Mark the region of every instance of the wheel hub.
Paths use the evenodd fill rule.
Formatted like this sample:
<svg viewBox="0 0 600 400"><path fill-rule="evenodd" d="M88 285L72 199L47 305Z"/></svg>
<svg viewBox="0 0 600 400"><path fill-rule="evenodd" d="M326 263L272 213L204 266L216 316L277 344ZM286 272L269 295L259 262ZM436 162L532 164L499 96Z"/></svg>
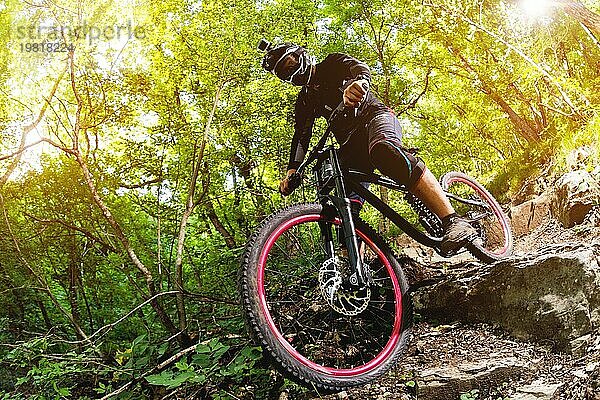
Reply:
<svg viewBox="0 0 600 400"><path fill-rule="evenodd" d="M343 285L342 273L348 269L348 263L346 259L335 256L324 261L319 271L319 282L321 290L321 294L325 301L337 312L344 315L351 316L357 315L363 312L368 306L371 294L370 288L366 287L362 288L348 288Z"/></svg>

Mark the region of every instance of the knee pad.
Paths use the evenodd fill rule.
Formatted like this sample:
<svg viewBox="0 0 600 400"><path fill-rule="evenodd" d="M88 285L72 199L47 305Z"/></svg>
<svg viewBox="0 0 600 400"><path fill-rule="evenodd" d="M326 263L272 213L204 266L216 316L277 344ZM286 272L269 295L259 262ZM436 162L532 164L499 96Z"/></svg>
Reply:
<svg viewBox="0 0 600 400"><path fill-rule="evenodd" d="M370 155L372 164L380 170L384 174L401 184L405 185L409 190L413 188L416 183L424 173L426 167L423 161L406 150L398 143L388 140L382 140L370 148Z"/></svg>

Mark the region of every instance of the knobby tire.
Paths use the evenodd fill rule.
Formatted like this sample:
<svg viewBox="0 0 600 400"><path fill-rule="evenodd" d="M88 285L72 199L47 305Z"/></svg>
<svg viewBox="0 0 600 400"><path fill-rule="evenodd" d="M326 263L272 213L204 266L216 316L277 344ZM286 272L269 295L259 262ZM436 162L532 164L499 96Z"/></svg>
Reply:
<svg viewBox="0 0 600 400"><path fill-rule="evenodd" d="M407 346L412 324L412 304L408 291L408 284L401 267L391 249L379 235L362 220L356 219L355 224L357 233L365 245L365 259L369 264L375 283L370 289L370 302L364 303L360 293L351 292L350 300L339 300L354 306L359 303L365 309L356 315L348 316L329 306L319 287L319 274L324 268L323 252L320 246L317 226L325 220L334 227L340 223L338 219L330 220L322 215L322 206L318 204L300 204L288 207L267 217L249 240L242 260L239 281L242 310L252 337L284 375L298 382L323 392L333 392L368 383L388 371L399 359Z"/></svg>

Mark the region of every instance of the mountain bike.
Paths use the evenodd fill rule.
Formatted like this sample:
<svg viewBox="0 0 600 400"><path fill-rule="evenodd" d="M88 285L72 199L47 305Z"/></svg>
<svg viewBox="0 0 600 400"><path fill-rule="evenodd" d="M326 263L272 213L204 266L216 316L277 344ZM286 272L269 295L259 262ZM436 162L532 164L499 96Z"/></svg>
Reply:
<svg viewBox="0 0 600 400"><path fill-rule="evenodd" d="M395 364L407 346L412 324L412 306L407 279L391 248L377 232L352 212L347 192L354 191L416 241L447 257L440 249L443 233L441 220L402 185L384 176L341 168L338 158L338 146L327 142L331 135L331 121L344 111L341 104L334 112L323 135L294 175L290 179L295 188L300 185L306 169L312 163L317 196L316 203L295 204L274 213L265 219L250 238L242 258L239 283L243 313L252 338L263 348L264 353L284 375L307 386L329 392L365 384L379 377ZM474 179L460 172L449 172L440 179L441 185L457 212L477 229L478 236L470 239L465 248L481 261L492 262L508 257L512 250L512 236L509 221L493 196ZM413 224L396 212L366 187L365 182L399 192L415 211L419 222Z"/></svg>

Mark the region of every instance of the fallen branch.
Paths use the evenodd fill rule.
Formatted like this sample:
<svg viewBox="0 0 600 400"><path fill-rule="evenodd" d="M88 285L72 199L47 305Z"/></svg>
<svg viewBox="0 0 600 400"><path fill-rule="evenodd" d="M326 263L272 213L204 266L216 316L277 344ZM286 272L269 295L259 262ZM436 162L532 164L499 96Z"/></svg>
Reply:
<svg viewBox="0 0 600 400"><path fill-rule="evenodd" d="M178 293L178 291L171 291L165 292L158 293L151 297L147 299L131 310L126 314L115 321L109 324L105 325L98 329L84 341L70 341L66 343L73 344L77 344L88 343L93 337L94 339L94 343L102 338L116 326L128 318L136 312L143 307L156 300L156 298L167 295L173 295ZM101 334L101 336L95 339L95 337Z"/></svg>
<svg viewBox="0 0 600 400"><path fill-rule="evenodd" d="M105 400L118 395L126 390L134 384L142 380L146 377L160 371L174 362L178 360L185 355L189 353L194 351L199 343L198 343L184 349L156 366L150 370L145 372L137 378L132 380L114 391L101 398L101 400Z"/></svg>

